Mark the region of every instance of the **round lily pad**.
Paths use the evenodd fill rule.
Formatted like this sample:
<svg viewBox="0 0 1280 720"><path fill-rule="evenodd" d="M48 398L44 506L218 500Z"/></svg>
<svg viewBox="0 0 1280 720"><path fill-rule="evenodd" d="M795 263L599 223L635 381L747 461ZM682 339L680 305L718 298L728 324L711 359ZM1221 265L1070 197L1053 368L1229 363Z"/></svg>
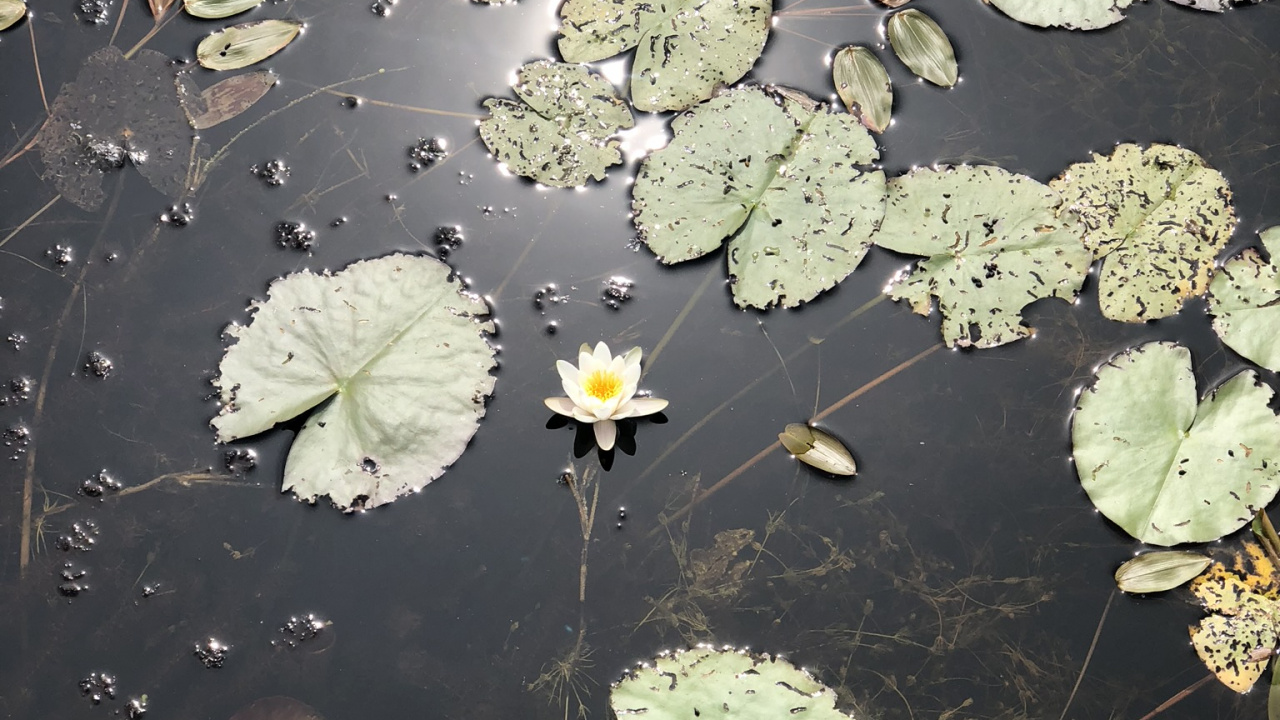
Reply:
<svg viewBox="0 0 1280 720"><path fill-rule="evenodd" d="M1209 306L1214 319L1213 328L1226 345L1247 359L1274 372L1280 372L1280 269L1276 265L1280 250L1280 226L1262 231L1261 237L1268 259L1264 259L1256 249L1248 249L1224 264L1215 275L1210 285Z"/></svg>

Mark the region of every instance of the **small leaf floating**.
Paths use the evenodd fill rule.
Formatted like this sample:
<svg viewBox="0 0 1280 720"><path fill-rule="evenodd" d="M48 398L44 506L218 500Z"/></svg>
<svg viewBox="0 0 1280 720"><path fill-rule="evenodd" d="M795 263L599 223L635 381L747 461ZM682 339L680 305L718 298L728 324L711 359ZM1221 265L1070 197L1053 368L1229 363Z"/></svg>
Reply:
<svg viewBox="0 0 1280 720"><path fill-rule="evenodd" d="M931 17L916 9L909 9L894 14L888 22L888 37L897 56L913 73L941 87L953 87L958 80L958 66L952 44L942 29Z"/></svg>
<svg viewBox="0 0 1280 720"><path fill-rule="evenodd" d="M277 76L268 70L234 76L221 81L200 92L187 83L194 83L186 75L182 78L184 94L183 103L190 115L192 126L196 129L210 128L235 117L247 110L263 97L278 80Z"/></svg>
<svg viewBox="0 0 1280 720"><path fill-rule="evenodd" d="M184 0L184 10L189 14L195 17L210 19L224 18L244 12L254 8L261 4L264 0Z"/></svg>
<svg viewBox="0 0 1280 720"><path fill-rule="evenodd" d="M833 79L837 92L849 111L857 114L864 126L875 133L881 133L888 127L891 117L893 98L892 84L883 65L869 49L861 46L851 46L842 49L836 54L833 65Z"/></svg>
<svg viewBox="0 0 1280 720"><path fill-rule="evenodd" d="M27 8L22 0L0 0L0 32L12 26L25 16L27 12Z"/></svg>
<svg viewBox="0 0 1280 720"><path fill-rule="evenodd" d="M1211 563L1210 559L1199 553L1188 551L1156 551L1142 554L1122 564L1115 573L1115 580L1118 588L1123 592L1139 594L1161 592L1175 588L1193 579L1206 569Z"/></svg>
<svg viewBox="0 0 1280 720"><path fill-rule="evenodd" d="M856 474L856 464L849 450L838 440L824 431L802 423L793 423L787 425L778 437L781 444L797 459L804 463L834 475L843 476L852 476Z"/></svg>
<svg viewBox="0 0 1280 720"><path fill-rule="evenodd" d="M230 70L243 68L266 59L287 46L300 32L303 24L292 21L271 19L235 25L216 32L204 38L197 47L197 58L201 66L214 70Z"/></svg>

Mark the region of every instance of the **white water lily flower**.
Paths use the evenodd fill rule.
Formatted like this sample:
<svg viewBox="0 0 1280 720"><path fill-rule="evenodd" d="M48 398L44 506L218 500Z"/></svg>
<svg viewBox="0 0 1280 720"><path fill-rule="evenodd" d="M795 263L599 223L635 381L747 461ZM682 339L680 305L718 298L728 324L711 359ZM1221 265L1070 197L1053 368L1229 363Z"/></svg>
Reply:
<svg viewBox="0 0 1280 720"><path fill-rule="evenodd" d="M586 343L581 346L578 367L562 360L556 363L566 397L552 397L544 400L547 407L556 413L574 418L580 422L592 423L596 441L601 450L609 451L614 447L617 430L615 420L648 415L662 411L669 403L665 400L635 396L640 375L641 348L634 347L624 355L612 356L605 342L599 342L593 351Z"/></svg>

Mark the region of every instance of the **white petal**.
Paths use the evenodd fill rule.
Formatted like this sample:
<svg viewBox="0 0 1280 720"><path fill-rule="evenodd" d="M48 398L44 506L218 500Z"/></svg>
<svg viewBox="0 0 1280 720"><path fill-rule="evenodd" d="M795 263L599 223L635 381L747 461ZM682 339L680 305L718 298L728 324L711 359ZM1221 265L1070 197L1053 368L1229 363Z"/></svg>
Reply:
<svg viewBox="0 0 1280 720"><path fill-rule="evenodd" d="M592 362L593 360L591 349L588 345L584 343L579 350L578 366L581 373L588 373L594 366Z"/></svg>
<svg viewBox="0 0 1280 720"><path fill-rule="evenodd" d="M556 367L560 377L564 383L571 383L575 385L580 385L580 377L578 368L566 361L557 360Z"/></svg>
<svg viewBox="0 0 1280 720"><path fill-rule="evenodd" d="M630 417L637 417L649 415L662 411L669 405L668 401L664 399L642 397L635 398L629 403L631 410Z"/></svg>
<svg viewBox="0 0 1280 720"><path fill-rule="evenodd" d="M574 406L572 413L572 417L580 422L590 424L597 422L598 418L594 417L591 413L585 411L580 407Z"/></svg>
<svg viewBox="0 0 1280 720"><path fill-rule="evenodd" d="M624 382L634 388L637 384L641 374L641 369L639 364L626 363L621 374Z"/></svg>
<svg viewBox="0 0 1280 720"><path fill-rule="evenodd" d="M576 406L570 398L558 397L544 398L544 403L549 409L558 414L573 417Z"/></svg>
<svg viewBox="0 0 1280 720"><path fill-rule="evenodd" d="M612 359L612 356L606 344L602 341L597 343L593 355L600 367L608 367Z"/></svg>
<svg viewBox="0 0 1280 720"><path fill-rule="evenodd" d="M590 408L596 417L602 420L613 418L622 402L622 398L618 395L603 402L597 407Z"/></svg>
<svg viewBox="0 0 1280 720"><path fill-rule="evenodd" d="M632 348L625 354L624 359L627 365L639 367L641 360L642 352L641 348L637 346Z"/></svg>
<svg viewBox="0 0 1280 720"><path fill-rule="evenodd" d="M608 451L614 447L617 431L616 424L611 420L601 420L593 424L594 432L597 444L601 450Z"/></svg>

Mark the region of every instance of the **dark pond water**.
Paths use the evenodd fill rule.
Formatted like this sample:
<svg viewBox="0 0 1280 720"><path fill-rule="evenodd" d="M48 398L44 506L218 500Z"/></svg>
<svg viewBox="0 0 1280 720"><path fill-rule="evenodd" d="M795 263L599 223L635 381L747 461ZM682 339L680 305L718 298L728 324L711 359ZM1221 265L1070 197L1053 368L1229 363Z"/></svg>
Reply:
<svg viewBox="0 0 1280 720"><path fill-rule="evenodd" d="M149 718L224 718L263 695L299 697L329 718L607 718L608 686L629 664L696 640L782 653L812 670L865 718L1059 718L1111 594L1113 567L1140 548L1091 509L1069 461L1068 419L1074 396L1100 360L1145 339L1176 339L1192 346L1203 388L1245 365L1215 340L1199 301L1172 320L1131 327L1101 320L1091 282L1078 304L1038 303L1028 313L1036 338L982 353L940 350L937 324L877 296L905 260L877 250L848 281L797 312L741 313L730 301L720 255L670 270L633 243L628 190L638 157L586 191L549 191L503 175L475 137L482 99L508 95L511 73L524 62L553 55L556 2L535 0L493 8L458 0L398 0L381 17L364 2L269 3L254 16L304 19L304 36L267 64L282 80L255 109L201 135L216 150L254 121L324 86L375 73L282 110L239 138L192 198L187 226L157 224L172 203L131 170L108 176L102 209L87 213L60 201L7 237L54 196L32 151L0 169L0 337L0 381L28 379L31 395L0 407L7 442L0 480L0 715L15 718L108 718L145 693ZM257 458L229 469L207 423L217 408L208 396L224 343L219 334L272 279L301 268L339 268L356 259L434 248L437 229L458 226L464 239L448 260L494 306L502 362L487 417L463 458L422 493L355 517L277 492L294 424L235 445ZM1241 222L1230 252L1255 243L1255 231L1279 221L1280 4L1251 6L1218 16L1147 2L1115 29L1089 34L1032 31L973 0L916 0L951 34L961 56L963 82L949 93L913 82L898 63L886 61L899 90L895 125L881 138L888 173L942 160L993 163L1044 180L1118 141L1177 142L1197 151L1231 180ZM1185 631L1201 614L1183 593L1154 598L1114 597L1068 718L1138 718L1204 675ZM605 473L594 454L573 458L574 429L548 429L542 397L559 393L553 362L596 340L654 350L644 385L671 402L666 423L640 422L633 455L619 453ZM0 35L4 148L20 148L43 120L39 76L50 99L112 35L121 0L100 26L78 20L72 0L33 0L31 20ZM838 45L879 42L884 12L862 0L785 2L753 79L830 95L825 59ZM829 406L912 358L916 361L828 416L826 426L853 446L862 472L854 481L828 481L768 447L782 426ZM1214 682L1163 714L1166 718L1263 717L1265 692L1239 697ZM581 531L575 498L557 479L569 464L598 478L598 512L590 535L585 601L579 602ZM145 46L184 59L218 22L177 18ZM153 26L144 3L131 0L115 42L128 49ZM420 138L444 138L450 155L413 173L408 153ZM278 246L275 230L285 221L315 232L309 253ZM97 672L115 677L114 696L95 706L77 685ZM81 484L103 472L133 490L86 496ZM612 309L601 295L612 277L633 281L629 300ZM29 562L22 563L23 485L32 487ZM730 474L732 479L678 522L660 522ZM231 649L210 669L192 651L213 639ZM664 132L667 116L641 117L636 146ZM309 613L332 624L311 639L289 620ZM277 160L290 169L275 188L251 170ZM533 297L551 283L566 300L536 309ZM571 684L537 683L566 667Z"/></svg>

